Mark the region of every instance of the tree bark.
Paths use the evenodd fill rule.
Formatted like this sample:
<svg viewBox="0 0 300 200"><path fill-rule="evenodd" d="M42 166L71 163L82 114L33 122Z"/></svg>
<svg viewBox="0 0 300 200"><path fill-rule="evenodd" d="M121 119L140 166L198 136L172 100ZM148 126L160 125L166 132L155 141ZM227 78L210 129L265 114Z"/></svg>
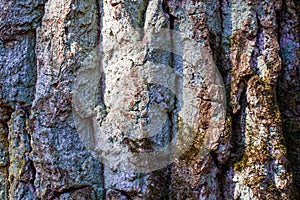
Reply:
<svg viewBox="0 0 300 200"><path fill-rule="evenodd" d="M295 0L244 1L156 0L1 0L0 6L0 199L205 199L297 199L300 188L300 118L299 19L300 3ZM167 146L171 148L169 156L152 154ZM152 137L143 137L147 127L152 131L158 129L158 133ZM130 168L132 158L141 160L142 167Z"/></svg>

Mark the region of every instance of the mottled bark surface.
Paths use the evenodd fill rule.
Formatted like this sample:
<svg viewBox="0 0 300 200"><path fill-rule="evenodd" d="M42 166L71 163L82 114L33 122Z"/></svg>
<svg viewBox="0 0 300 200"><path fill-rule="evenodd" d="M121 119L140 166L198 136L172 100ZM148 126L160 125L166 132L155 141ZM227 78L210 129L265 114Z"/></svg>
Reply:
<svg viewBox="0 0 300 200"><path fill-rule="evenodd" d="M300 113L299 24L300 2L295 0L275 0L261 1L239 0L201 1L171 0L27 0L0 0L0 199L191 199L296 199L300 190ZM160 132L152 142L141 140L128 142L131 152L149 151L166 144L180 129L180 119L193 115L192 126L196 136L191 144L182 155L169 165L149 173L126 172L102 163L94 152L86 148L86 140L80 136L82 129L90 133L90 111L96 107L99 122L108 139L120 137L114 132L117 128L134 132L136 125L129 120L124 120L117 107L121 100L126 102L126 114L142 123L160 108L166 110L168 117ZM214 83L226 87L226 118L221 129L215 134L211 134L209 128L210 118L216 110L212 109L214 103L209 93L214 86L200 87L198 83L206 79L196 75L203 69L196 65L186 65L185 60L198 48L205 49L212 58L222 77L222 83ZM191 109L181 109L175 97L168 89L154 84L136 83L134 78L121 74L133 69L135 76L139 76L139 69L146 69L150 62L163 64L175 70L192 72L183 77L182 84L182 95L196 94L194 99L186 98ZM182 57L161 49L181 50L181 46L176 46L172 33L155 49L145 42L143 46L131 46L128 38L134 29L143 29L139 36L142 42L145 34L153 31L158 33L168 29L185 33L186 39L195 41L194 49L182 48ZM96 96L96 102L86 102L85 111L75 109L73 104L76 79L79 75L87 78L80 79L84 99L90 95ZM86 59L97 48L105 52L102 60L105 64L100 72L84 64ZM199 156L204 137L208 137L215 141L206 154ZM84 90L85 86L96 81L95 94ZM84 126L76 126L79 118ZM125 101L126 95L135 97ZM122 44L118 48L109 44ZM117 124L111 129L111 123ZM99 77L93 76L99 72Z"/></svg>

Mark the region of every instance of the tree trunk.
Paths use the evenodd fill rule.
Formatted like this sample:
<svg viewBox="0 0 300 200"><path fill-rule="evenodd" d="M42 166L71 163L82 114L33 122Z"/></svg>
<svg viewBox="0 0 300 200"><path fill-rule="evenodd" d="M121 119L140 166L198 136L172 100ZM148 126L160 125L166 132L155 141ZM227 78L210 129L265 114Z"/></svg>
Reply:
<svg viewBox="0 0 300 200"><path fill-rule="evenodd" d="M1 0L0 8L0 199L211 199L297 199L300 188L300 119L299 18L300 2L295 0L241 1L221 0L217 1L179 0L25 0Z"/></svg>

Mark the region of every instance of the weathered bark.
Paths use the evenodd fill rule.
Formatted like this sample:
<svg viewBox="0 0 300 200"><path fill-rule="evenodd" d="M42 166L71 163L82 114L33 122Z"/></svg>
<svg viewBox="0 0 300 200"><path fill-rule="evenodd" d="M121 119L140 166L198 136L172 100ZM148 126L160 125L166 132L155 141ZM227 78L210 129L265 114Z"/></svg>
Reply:
<svg viewBox="0 0 300 200"><path fill-rule="evenodd" d="M1 0L0 6L0 199L297 199L297 193L300 189L300 137L299 18L300 2L293 0L244 1L240 0L199 1L175 0L35 0ZM171 162L154 171L138 172L132 169L123 172L117 160L112 166L97 156L97 149L105 148L106 139L114 145L122 138L128 151L138 153L149 152L166 145L177 136L183 152ZM160 132L150 140L124 140L124 134L130 133L134 135L140 124L147 124L152 115L162 110L166 112L167 116ZM145 83L137 77L149 77L153 63L176 71L182 75L182 79L172 78L164 69L154 76L158 80L168 79L177 86L175 92L158 84ZM199 49L207 54L207 62L211 59L213 66L201 67L199 63L188 62L190 57L197 57ZM97 115L99 129L105 133L103 137L91 139L93 131L93 113ZM214 107L217 98L224 98L226 119L222 121L223 111L222 106ZM85 63L91 55L98 55L100 50L104 57L94 58L93 63L103 63L95 66ZM176 39L184 41L194 41L193 46L179 46ZM154 46L146 39L149 35L152 42L156 40L159 33L163 33L163 41L157 40ZM213 130L212 117L223 126ZM77 94L82 96L82 106L73 101ZM182 119L192 124L186 133ZM139 37L139 47L131 41ZM209 137L211 144L207 147L204 139ZM178 32L183 33L182 38L175 38ZM125 109L120 112L119 104L124 104ZM211 70L215 64L219 72ZM184 98L184 105L180 105L180 98ZM227 93L222 96L222 85ZM191 140L191 144L180 143Z"/></svg>

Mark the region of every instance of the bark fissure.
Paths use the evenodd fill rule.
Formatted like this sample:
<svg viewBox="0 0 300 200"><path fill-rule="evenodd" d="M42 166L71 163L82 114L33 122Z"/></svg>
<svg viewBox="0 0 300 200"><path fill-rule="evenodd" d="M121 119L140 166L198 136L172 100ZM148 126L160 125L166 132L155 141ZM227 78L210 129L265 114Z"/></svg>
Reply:
<svg viewBox="0 0 300 200"><path fill-rule="evenodd" d="M282 60L282 68L277 83L276 94L280 111L282 115L282 125L284 132L284 141L286 145L287 157L290 162L289 166L293 173L293 183L295 187L293 191L293 197L300 196L296 193L300 188L299 179L300 181L299 167L300 161L298 144L300 140L298 133L300 129L299 127L300 121L299 109L296 108L300 103L299 96L300 86L299 82L300 78L299 71L300 73L299 62L299 48L293 48L299 45L299 32L299 15L300 5L298 1L283 0L281 9L277 10L276 17L278 28L278 39L280 47L280 56Z"/></svg>

